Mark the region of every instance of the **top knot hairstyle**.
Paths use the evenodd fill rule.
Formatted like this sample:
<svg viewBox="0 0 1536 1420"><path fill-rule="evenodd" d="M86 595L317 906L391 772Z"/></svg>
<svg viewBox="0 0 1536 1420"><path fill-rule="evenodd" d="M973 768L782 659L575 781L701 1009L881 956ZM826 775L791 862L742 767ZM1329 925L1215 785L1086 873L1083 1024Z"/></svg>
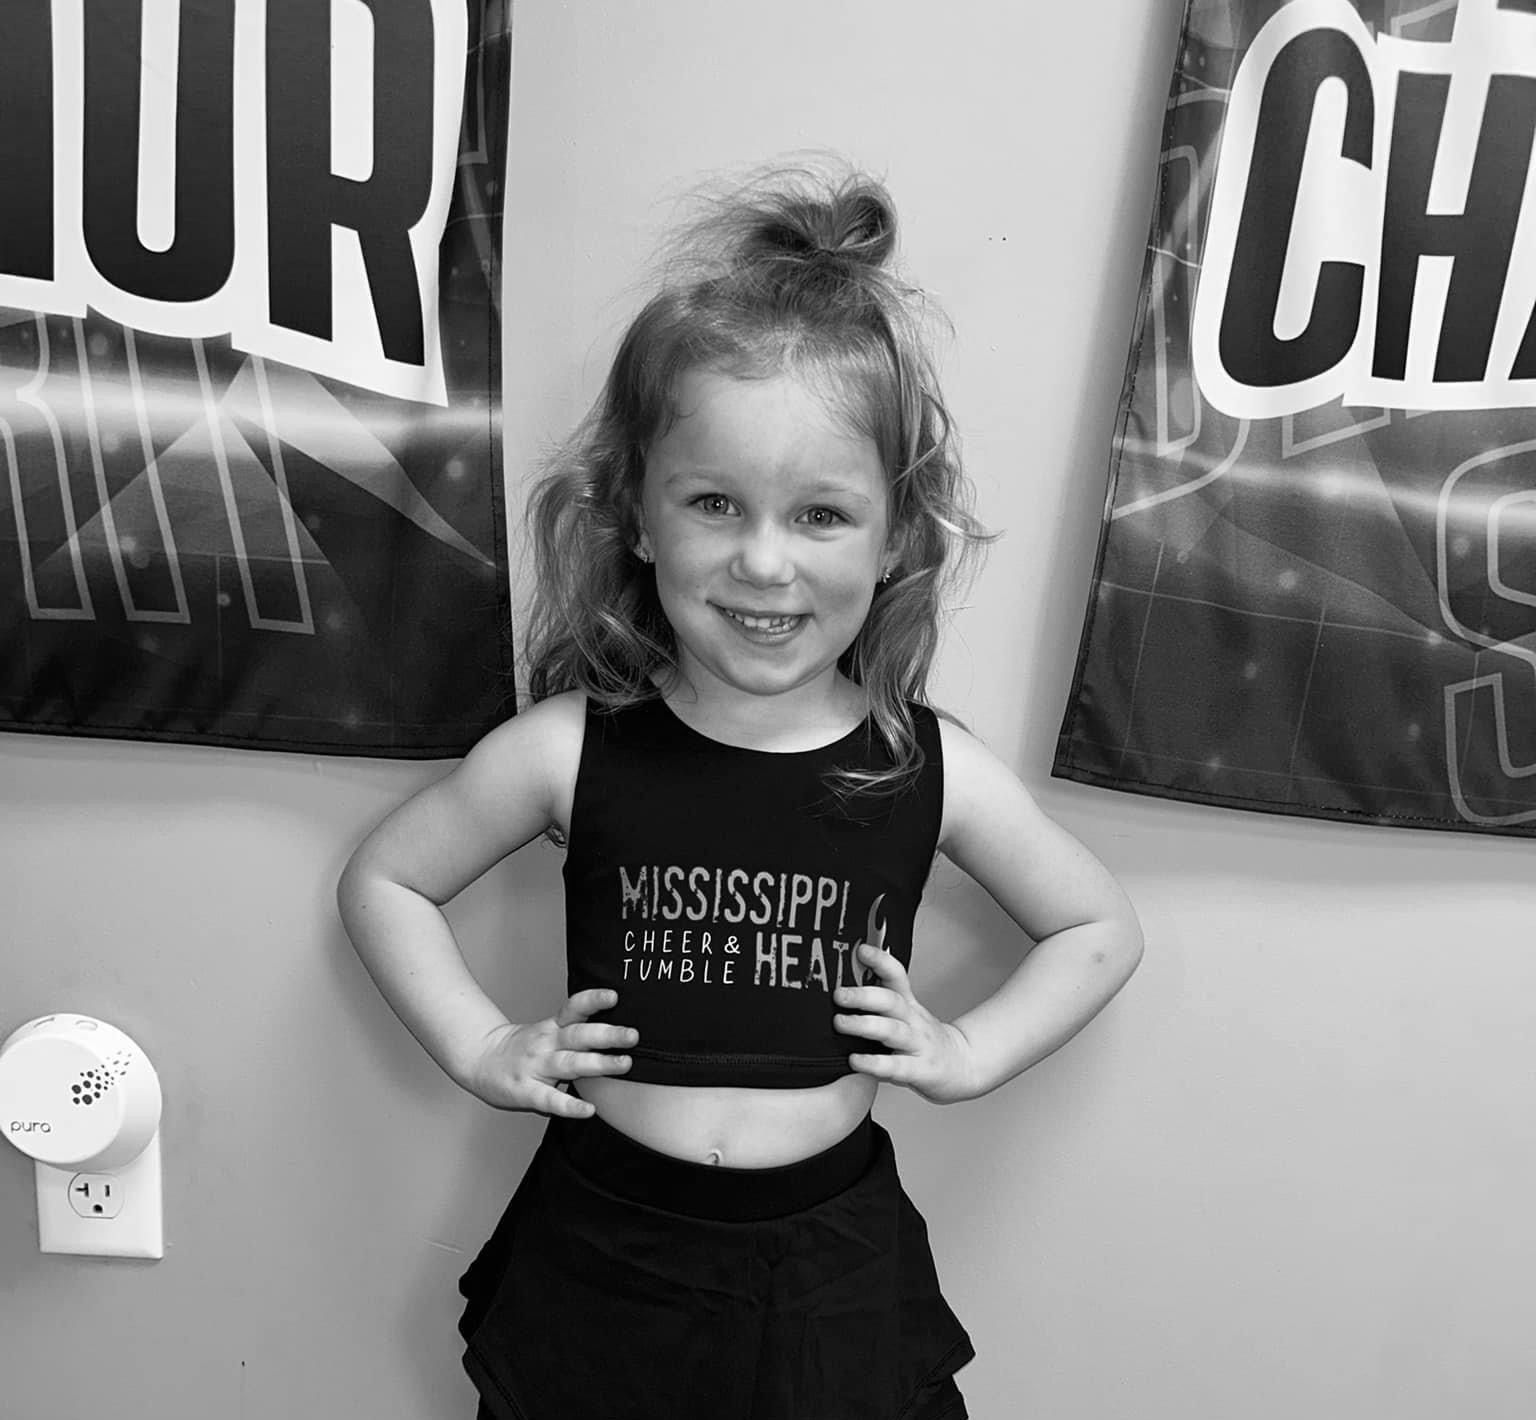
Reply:
<svg viewBox="0 0 1536 1420"><path fill-rule="evenodd" d="M896 216L885 187L863 174L775 169L724 193L703 198L703 212L667 247L660 285L623 333L602 393L570 439L549 460L528 504L537 580L528 633L529 693L535 701L574 687L613 709L653 696L678 666L675 639L658 601L651 569L634 555L646 451L677 419L675 390L684 373L703 369L745 380L791 373L821 394L854 431L873 440L886 473L896 568L892 580L879 587L863 628L840 661L840 670L867 690L873 722L894 760L888 772L839 775L840 791L898 789L921 767L907 701L924 702L945 595L989 536L972 516L955 434L942 399L923 330L931 311L921 292L900 282L890 269L896 246Z"/></svg>
<svg viewBox="0 0 1536 1420"><path fill-rule="evenodd" d="M745 220L739 236L738 258L745 264L782 258L794 260L822 258L880 268L895 254L895 215L885 190L870 179L852 178L830 193L783 194L786 200L774 204L772 194L765 194L770 205L737 212Z"/></svg>

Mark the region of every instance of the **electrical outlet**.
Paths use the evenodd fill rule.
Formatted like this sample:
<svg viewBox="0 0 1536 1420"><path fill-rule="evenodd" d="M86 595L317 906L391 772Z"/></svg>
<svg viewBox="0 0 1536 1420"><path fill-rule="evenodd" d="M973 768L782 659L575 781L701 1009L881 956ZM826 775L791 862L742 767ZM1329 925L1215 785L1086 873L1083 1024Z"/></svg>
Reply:
<svg viewBox="0 0 1536 1420"><path fill-rule="evenodd" d="M72 1178L68 1188L69 1203L74 1212L82 1218L111 1219L120 1216L124 1203L124 1190L118 1177L112 1174L94 1174L80 1173Z"/></svg>
<svg viewBox="0 0 1536 1420"><path fill-rule="evenodd" d="M41 1252L126 1257L163 1258L160 1137L156 1134L140 1156L111 1173L81 1173L36 1162L39 1241Z"/></svg>

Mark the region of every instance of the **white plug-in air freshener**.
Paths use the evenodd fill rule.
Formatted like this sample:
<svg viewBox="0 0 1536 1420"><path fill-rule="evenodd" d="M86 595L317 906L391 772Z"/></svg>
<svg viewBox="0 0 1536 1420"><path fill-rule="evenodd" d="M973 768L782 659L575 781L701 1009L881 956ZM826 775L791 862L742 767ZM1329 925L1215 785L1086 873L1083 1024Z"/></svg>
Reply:
<svg viewBox="0 0 1536 1420"><path fill-rule="evenodd" d="M0 1044L0 1133L36 1161L39 1238L41 1251L158 1258L163 1256L159 1125L163 1101L158 1076L142 1050L122 1030L93 1017L63 1012L24 1023Z"/></svg>

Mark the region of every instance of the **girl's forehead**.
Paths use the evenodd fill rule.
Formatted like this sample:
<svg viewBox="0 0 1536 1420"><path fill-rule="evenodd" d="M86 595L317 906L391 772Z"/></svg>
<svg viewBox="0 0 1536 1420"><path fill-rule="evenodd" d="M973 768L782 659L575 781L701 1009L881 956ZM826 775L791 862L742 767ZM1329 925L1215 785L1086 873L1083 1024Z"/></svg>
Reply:
<svg viewBox="0 0 1536 1420"><path fill-rule="evenodd" d="M799 450L816 459L830 456L881 472L881 460L874 440L856 426L837 398L793 371L754 377L741 377L709 369L693 369L681 374L673 389L673 420L652 445L653 454L702 454L712 450L735 451L745 447L784 454Z"/></svg>
<svg viewBox="0 0 1536 1420"><path fill-rule="evenodd" d="M822 415L831 415L826 396L809 378L792 368L755 374L739 374L710 367L694 367L682 371L674 382L673 399L679 415L716 410L724 411L786 407L796 409L818 407Z"/></svg>

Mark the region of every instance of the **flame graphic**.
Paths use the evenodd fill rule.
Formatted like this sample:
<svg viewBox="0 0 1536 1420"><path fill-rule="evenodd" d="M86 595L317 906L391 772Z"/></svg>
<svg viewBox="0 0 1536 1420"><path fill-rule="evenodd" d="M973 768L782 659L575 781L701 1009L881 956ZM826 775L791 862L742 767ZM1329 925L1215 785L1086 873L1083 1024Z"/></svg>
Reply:
<svg viewBox="0 0 1536 1420"><path fill-rule="evenodd" d="M886 924L879 912L884 896L883 892L875 898L870 907L866 923L865 942L881 950L885 949Z"/></svg>

